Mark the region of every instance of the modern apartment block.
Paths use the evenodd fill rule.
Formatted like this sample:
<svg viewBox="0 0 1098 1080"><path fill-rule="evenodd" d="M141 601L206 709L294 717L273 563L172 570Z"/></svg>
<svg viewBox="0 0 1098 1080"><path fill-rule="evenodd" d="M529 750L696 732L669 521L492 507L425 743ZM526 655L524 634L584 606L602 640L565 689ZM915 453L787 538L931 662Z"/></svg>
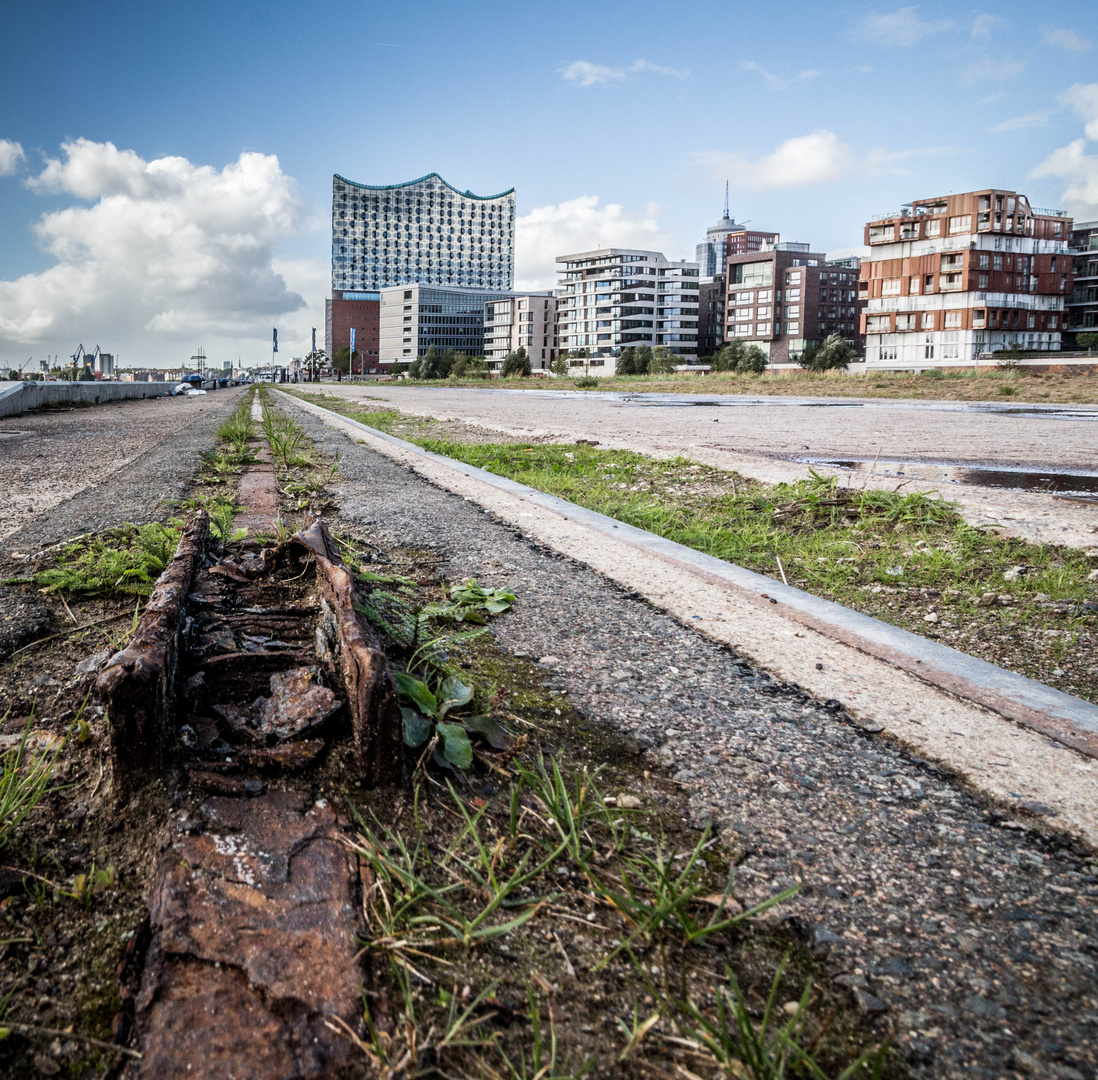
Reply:
<svg viewBox="0 0 1098 1080"><path fill-rule="evenodd" d="M1073 255L1073 267L1074 285L1067 307L1068 332L1064 344L1070 347L1078 347L1076 337L1079 332L1098 332L1098 221L1076 223L1070 237L1070 249Z"/></svg>
<svg viewBox="0 0 1098 1080"><path fill-rule="evenodd" d="M845 260L829 263L824 254L811 252L809 244L781 243L759 252L730 256L727 265L726 340L737 338L760 347L773 365L795 362L809 344L821 342L832 333L839 333L860 355L862 344L859 327L858 268Z"/></svg>
<svg viewBox="0 0 1098 1080"><path fill-rule="evenodd" d="M516 294L508 299L488 301L484 306L484 354L490 370L498 370L509 353L525 348L533 370L548 370L557 350L557 329L556 322L557 300L551 292Z"/></svg>
<svg viewBox="0 0 1098 1080"><path fill-rule="evenodd" d="M513 297L510 291L476 289L410 284L380 289L380 360L383 365L409 362L425 354L432 344L441 350L452 349L470 356L484 355L484 325L485 303Z"/></svg>
<svg viewBox="0 0 1098 1080"><path fill-rule="evenodd" d="M698 358L709 357L719 351L725 340L726 276L723 272L707 279L701 279L699 291L698 346Z"/></svg>
<svg viewBox="0 0 1098 1080"><path fill-rule="evenodd" d="M872 251L862 265L859 294L866 303L864 326L868 367L911 370L973 364L981 353L1009 348L1059 351L1072 284L1072 259L1067 250L1073 222L1063 211L1032 208L1025 196L1009 190L987 189L948 196L914 201L897 212L879 216L865 225L865 241Z"/></svg>
<svg viewBox="0 0 1098 1080"><path fill-rule="evenodd" d="M414 283L440 286L509 291L513 283L515 203L514 189L490 197L458 191L434 173L414 181L393 185L365 185L334 175L332 210L332 297L326 301L326 349L330 355L349 344L350 327L356 327L356 351L362 355L367 370L380 364L380 289Z"/></svg>
<svg viewBox="0 0 1098 1080"><path fill-rule="evenodd" d="M665 346L688 362L697 357L699 274L697 262L671 262L660 252L637 249L606 248L557 257L559 280L558 294L558 347L589 357L590 367L610 369L605 373L612 374L622 347L629 345Z"/></svg>
<svg viewBox="0 0 1098 1080"><path fill-rule="evenodd" d="M402 283L510 290L513 284L515 208L514 188L491 197L455 190L435 172L408 183L378 186L355 183L336 174L333 178L332 236L332 291L372 292Z"/></svg>
<svg viewBox="0 0 1098 1080"><path fill-rule="evenodd" d="M717 223L706 230L706 240L696 246L695 260L698 264L701 278L710 278L723 273L727 259L730 255L747 253L761 250L766 246L779 243L780 234L747 229L746 224L734 222L729 213L728 189L727 184L722 218Z"/></svg>

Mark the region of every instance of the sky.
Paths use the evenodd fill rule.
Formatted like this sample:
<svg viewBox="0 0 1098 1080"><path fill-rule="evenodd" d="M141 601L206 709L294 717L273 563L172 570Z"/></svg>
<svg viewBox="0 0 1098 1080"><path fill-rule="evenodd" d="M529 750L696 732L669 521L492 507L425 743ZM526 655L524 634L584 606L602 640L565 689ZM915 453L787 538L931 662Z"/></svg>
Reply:
<svg viewBox="0 0 1098 1080"><path fill-rule="evenodd" d="M551 287L555 255L600 246L647 247L686 259L720 216L727 179L733 217L834 255L860 251L865 221L913 199L992 186L1021 190L1035 206L1068 209L1079 219L1098 219L1098 4L1071 0L1049 3L747 3L706 0L632 6L577 2L282 2L178 5L0 0L0 40L12 43L0 68L0 367L73 354L78 343L116 353L122 367L179 365L200 346L212 361L268 362L272 327L279 327L280 358L306 353L312 326L323 340L324 298L329 295L331 174L370 184L398 183L436 171L453 186L482 194L517 190L516 286Z"/></svg>

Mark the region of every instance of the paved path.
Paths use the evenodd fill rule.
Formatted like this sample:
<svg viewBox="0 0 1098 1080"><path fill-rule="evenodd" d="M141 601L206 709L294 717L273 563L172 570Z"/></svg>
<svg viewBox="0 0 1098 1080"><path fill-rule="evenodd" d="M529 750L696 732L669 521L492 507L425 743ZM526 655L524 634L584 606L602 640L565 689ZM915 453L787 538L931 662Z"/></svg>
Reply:
<svg viewBox="0 0 1098 1080"><path fill-rule="evenodd" d="M440 552L449 579L473 575L485 585L512 585L519 597L514 612L496 621L493 631L506 649L545 659L546 678L590 718L649 747L653 768L668 767L690 793L692 824L713 823L741 857L735 893L747 903L796 883L803 889L783 912L820 954L823 967L881 1019L917 1077L992 1080L1005 1076L1090 1077L1098 1063L1098 966L1092 945L1098 937L1098 882L1088 854L1069 841L1011 818L951 775L884 736L865 734L839 713L760 674L752 665L582 565L525 539L509 524L299 411L300 421L327 452L341 454L338 499L345 523L385 544L428 546Z"/></svg>
<svg viewBox="0 0 1098 1080"><path fill-rule="evenodd" d="M198 466L201 452L215 445L213 431L245 391L232 389L195 397L184 396L122 402L81 409L28 414L0 421L0 459L3 463L3 481L0 485L0 552L27 552L87 531L113 526L125 521L147 521L156 516L165 501L179 497Z"/></svg>
<svg viewBox="0 0 1098 1080"><path fill-rule="evenodd" d="M1004 407L964 403L879 400L713 397L405 387L380 384L356 386L325 384L322 391L440 419L454 418L528 438L597 439L601 445L663 456L681 454L771 483L806 476L811 466L843 477L845 482L861 485L866 474L790 460L805 457L823 460L880 459L868 485L892 488L904 480L908 489L940 489L975 524L999 524L1007 532L1038 540L1087 548L1098 546L1098 503L1074 502L1047 494L949 482L955 475L942 465L955 464L1098 473L1098 408L1033 406L1013 402Z"/></svg>

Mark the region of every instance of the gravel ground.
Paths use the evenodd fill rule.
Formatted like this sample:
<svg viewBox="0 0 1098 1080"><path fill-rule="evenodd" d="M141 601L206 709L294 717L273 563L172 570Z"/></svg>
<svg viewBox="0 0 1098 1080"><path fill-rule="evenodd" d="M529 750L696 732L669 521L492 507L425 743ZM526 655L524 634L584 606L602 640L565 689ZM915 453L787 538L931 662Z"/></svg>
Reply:
<svg viewBox="0 0 1098 1080"><path fill-rule="evenodd" d="M749 665L582 566L538 547L476 508L300 413L299 420L326 452L341 454L339 500L345 521L389 544L433 546L447 561L451 580L474 574L484 584L513 586L519 597L514 613L496 622L495 633L506 649L542 658L547 678L586 715L649 746L652 769L668 769L691 794L692 825L712 823L741 858L736 895L748 903L797 882L803 890L784 912L821 956L827 970L889 1032L918 1077L1051 1077L1091 1080L1098 1074L1098 877L1094 854L1002 816L939 769L879 736L866 735L835 712L753 671Z"/></svg>
<svg viewBox="0 0 1098 1080"><path fill-rule="evenodd" d="M993 413L954 403L866 400L862 407L847 399L832 408L828 399L724 399L734 403L711 407L663 404L655 394L642 406L600 393L479 390L371 385L367 387L325 384L321 389L378 409L386 404L412 414L460 420L527 438L549 436L558 440L595 439L603 445L661 456L680 454L769 483L807 477L811 468L842 477L844 482L891 488L902 482L908 490L938 490L957 503L972 524L995 525L1027 539L1085 547L1098 545L1095 506L1040 493L949 482L944 463L1098 472L1094 449L1098 420L1025 415L1025 403L1009 403L1021 413ZM799 457L833 460L872 459L880 451L880 463L872 475L786 460ZM1094 407L1082 406L1077 411L1098 417Z"/></svg>
<svg viewBox="0 0 1098 1080"><path fill-rule="evenodd" d="M213 446L215 428L230 411L244 390L230 390L193 398L180 397L121 402L70 411L46 411L0 420L0 445L3 449L4 483L0 487L0 553L29 553L72 536L114 526L126 521L145 522L163 515L165 502L182 497L187 482L197 470L201 452Z"/></svg>

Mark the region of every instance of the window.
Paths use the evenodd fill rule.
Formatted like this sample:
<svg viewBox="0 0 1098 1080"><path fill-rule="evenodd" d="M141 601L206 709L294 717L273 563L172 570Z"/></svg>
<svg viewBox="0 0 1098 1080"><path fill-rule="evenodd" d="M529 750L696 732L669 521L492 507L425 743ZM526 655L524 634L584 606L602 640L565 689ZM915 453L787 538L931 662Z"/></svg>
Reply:
<svg viewBox="0 0 1098 1080"><path fill-rule="evenodd" d="M996 271L1001 271L1003 268L1003 258L1000 254L993 257L993 269Z"/></svg>
<svg viewBox="0 0 1098 1080"><path fill-rule="evenodd" d="M920 293L920 280L918 276L912 276L909 280L909 293L914 295Z"/></svg>
<svg viewBox="0 0 1098 1080"><path fill-rule="evenodd" d="M985 291L989 286L989 275L986 273L980 273L978 276L978 288Z"/></svg>
<svg viewBox="0 0 1098 1080"><path fill-rule="evenodd" d="M896 346L892 345L893 346L881 346L880 351L880 361L895 361L897 358L897 351Z"/></svg>
<svg viewBox="0 0 1098 1080"><path fill-rule="evenodd" d="M973 324L974 328L983 328L986 323L986 309L973 309Z"/></svg>
<svg viewBox="0 0 1098 1080"><path fill-rule="evenodd" d="M758 293L757 298L757 303L768 303L771 299L771 293L769 289Z"/></svg>
<svg viewBox="0 0 1098 1080"><path fill-rule="evenodd" d="M921 319L921 326L923 330L931 330L934 328L935 316L933 312L923 312Z"/></svg>
<svg viewBox="0 0 1098 1080"><path fill-rule="evenodd" d="M933 292L934 286L934 274L926 274L924 277L924 292L928 293Z"/></svg>
<svg viewBox="0 0 1098 1080"><path fill-rule="evenodd" d="M900 295L901 287L901 278L884 279L882 290L882 295L887 296L896 296Z"/></svg>
<svg viewBox="0 0 1098 1080"><path fill-rule="evenodd" d="M981 254L979 257L979 269L985 270L989 268L989 256L986 254Z"/></svg>
<svg viewBox="0 0 1098 1080"><path fill-rule="evenodd" d="M757 323L755 330L756 335L765 336L769 335L769 323Z"/></svg>
<svg viewBox="0 0 1098 1080"><path fill-rule="evenodd" d="M931 219L926 222L926 237L936 237L940 235L941 231L941 219Z"/></svg>
<svg viewBox="0 0 1098 1080"><path fill-rule="evenodd" d="M891 242L895 239L895 228L893 224L878 226L871 226L869 230L869 244L875 244Z"/></svg>
<svg viewBox="0 0 1098 1080"><path fill-rule="evenodd" d="M786 299L791 301L800 299L800 294L801 290L798 288L786 289Z"/></svg>
<svg viewBox="0 0 1098 1080"><path fill-rule="evenodd" d="M901 314L896 316L896 331L904 331L915 330L917 317L915 314Z"/></svg>
<svg viewBox="0 0 1098 1080"><path fill-rule="evenodd" d="M785 311L785 315L787 319L792 318L799 318L799 305L787 305Z"/></svg>
<svg viewBox="0 0 1098 1080"><path fill-rule="evenodd" d="M769 306L758 307L756 311L756 318L760 319L769 317L771 313L771 310Z"/></svg>
<svg viewBox="0 0 1098 1080"><path fill-rule="evenodd" d="M786 324L786 334L791 336L799 333L799 322L790 322Z"/></svg>
<svg viewBox="0 0 1098 1080"><path fill-rule="evenodd" d="M962 312L958 311L948 311L944 313L944 325L946 328L955 327L960 327L962 324Z"/></svg>
<svg viewBox="0 0 1098 1080"><path fill-rule="evenodd" d="M886 333L891 331L890 315L870 315L867 320L867 333Z"/></svg>

